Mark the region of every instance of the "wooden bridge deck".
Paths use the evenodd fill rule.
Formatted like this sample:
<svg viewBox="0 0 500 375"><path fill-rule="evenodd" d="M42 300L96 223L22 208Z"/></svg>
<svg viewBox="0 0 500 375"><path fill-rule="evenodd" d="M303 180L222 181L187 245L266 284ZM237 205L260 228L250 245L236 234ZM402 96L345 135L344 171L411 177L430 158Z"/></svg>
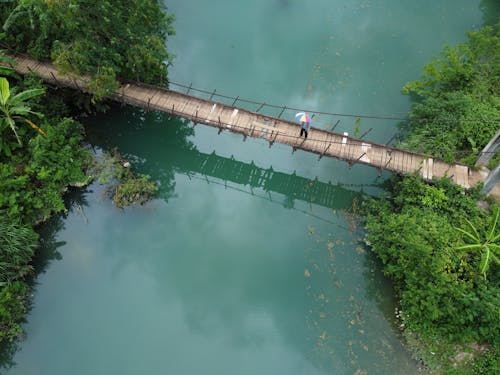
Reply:
<svg viewBox="0 0 500 375"><path fill-rule="evenodd" d="M485 179L479 171L475 171L462 164L450 164L434 158L350 137L312 127L307 140L299 137L300 128L297 123L263 115L259 113L196 97L159 87L143 84L131 84L127 83L118 88L111 97L115 100L147 109L160 111L190 119L196 124L205 124L219 129L219 133L225 130L243 135L245 141L247 137L266 139L270 146L276 142L291 146L294 151L298 149L317 154L320 158L324 156L332 157L347 161L351 165L361 163L400 174L411 174L417 172L426 180L448 176L457 184L469 189ZM21 74L33 72L45 81L56 85L70 87L83 91L88 91L89 76L82 76L61 75L52 64L38 61L22 56L9 56L15 63L15 70Z"/></svg>

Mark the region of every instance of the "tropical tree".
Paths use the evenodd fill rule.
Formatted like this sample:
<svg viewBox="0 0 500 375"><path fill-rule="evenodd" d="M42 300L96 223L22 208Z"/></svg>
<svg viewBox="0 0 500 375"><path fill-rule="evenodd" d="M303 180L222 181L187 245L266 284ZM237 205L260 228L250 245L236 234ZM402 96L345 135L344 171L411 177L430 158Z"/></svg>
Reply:
<svg viewBox="0 0 500 375"><path fill-rule="evenodd" d="M16 94L14 90L10 90L8 79L0 76L0 135L2 135L2 141L0 141L0 152L4 152L8 157L11 153L10 143L4 140L3 133L8 127L12 130L19 145L23 145L21 139L18 133L16 122L23 121L43 135L45 134L42 129L41 129L25 116L32 115L43 117L40 113L31 111L31 108L28 104L28 100L44 93L45 89L31 89L20 92Z"/></svg>
<svg viewBox="0 0 500 375"><path fill-rule="evenodd" d="M469 220L465 219L469 230L468 231L457 227L455 229L464 235L466 239L473 243L458 247L457 250L476 250L481 252L480 271L486 280L486 273L492 260L493 261L498 264L500 264L499 258L496 256L500 254L500 245L497 243L500 238L500 233L497 233L497 226L500 210L496 209L491 219L490 227L485 236L481 236L476 228Z"/></svg>

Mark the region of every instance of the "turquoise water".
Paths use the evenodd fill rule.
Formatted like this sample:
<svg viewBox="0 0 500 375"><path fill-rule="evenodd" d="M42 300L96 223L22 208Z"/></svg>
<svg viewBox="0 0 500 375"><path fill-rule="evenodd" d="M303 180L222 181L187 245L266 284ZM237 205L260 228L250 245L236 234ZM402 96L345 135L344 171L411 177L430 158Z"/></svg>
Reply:
<svg viewBox="0 0 500 375"><path fill-rule="evenodd" d="M381 273L381 267L362 242L364 234L352 212L365 195L380 195L383 176L366 166L347 167L343 162L317 157L281 146L224 133L163 115L115 105L107 114L85 119L88 136L96 151L117 147L137 171L150 174L161 186L158 198L143 206L121 210L113 206L98 183L70 196L71 211L46 226L44 253L33 298L33 306L25 326L27 335L13 359L17 363L5 374L416 374L419 367L402 345L394 317L394 290ZM169 0L169 11L176 14L176 34L167 44L177 57L169 72L171 81L233 96L280 105L339 113L400 116L410 108L408 98L399 94L403 83L419 77L422 66L445 45L464 40L464 32L481 26L480 1L329 1L255 0L250 2ZM368 139L384 142L392 136L398 122L361 119L361 132L373 127ZM337 130L353 132L353 117L315 116L313 126L326 128L340 119ZM294 117L288 110L283 116Z"/></svg>

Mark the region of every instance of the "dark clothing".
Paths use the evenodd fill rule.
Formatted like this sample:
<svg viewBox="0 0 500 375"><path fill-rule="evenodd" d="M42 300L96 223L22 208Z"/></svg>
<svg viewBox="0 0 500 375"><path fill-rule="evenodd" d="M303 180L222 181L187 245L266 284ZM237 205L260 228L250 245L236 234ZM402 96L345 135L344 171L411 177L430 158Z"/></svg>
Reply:
<svg viewBox="0 0 500 375"><path fill-rule="evenodd" d="M310 123L308 122L302 122L301 125L300 138L304 133L304 137L307 138L309 129L310 129Z"/></svg>

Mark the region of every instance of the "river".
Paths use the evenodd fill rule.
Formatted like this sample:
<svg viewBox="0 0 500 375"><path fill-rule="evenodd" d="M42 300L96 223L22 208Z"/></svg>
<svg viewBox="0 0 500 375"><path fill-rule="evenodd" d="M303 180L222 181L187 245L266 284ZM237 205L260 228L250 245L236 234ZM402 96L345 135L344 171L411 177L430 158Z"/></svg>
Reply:
<svg viewBox="0 0 500 375"><path fill-rule="evenodd" d="M27 337L21 343L6 374L40 375L137 374L416 374L420 366L404 348L396 322L394 289L381 272L381 266L363 243L363 231L356 217L356 208L366 196L379 196L383 191L380 185L388 176L368 167L317 157L276 144L270 147L266 142L230 134L157 113L116 105L106 114L84 119L89 138L96 151L117 147L137 171L150 174L161 185L158 197L145 205L121 210L113 206L99 183L69 195L69 214L55 218L43 228L44 247L39 260L33 303L25 327ZM175 34L166 45L177 57L169 71L172 89L178 83L218 94L288 107L336 113L314 116L312 126L357 134L368 131L367 139L385 144L394 135L399 121L367 118L358 116L404 117L410 106L409 98L400 94L403 84L420 76L422 67L446 45L465 40L465 31L479 28L484 20L480 1L322 0L301 1L285 0L168 0L169 12L176 14ZM282 117L293 119L294 111L284 109ZM274 108L265 113L277 115L282 110Z"/></svg>

